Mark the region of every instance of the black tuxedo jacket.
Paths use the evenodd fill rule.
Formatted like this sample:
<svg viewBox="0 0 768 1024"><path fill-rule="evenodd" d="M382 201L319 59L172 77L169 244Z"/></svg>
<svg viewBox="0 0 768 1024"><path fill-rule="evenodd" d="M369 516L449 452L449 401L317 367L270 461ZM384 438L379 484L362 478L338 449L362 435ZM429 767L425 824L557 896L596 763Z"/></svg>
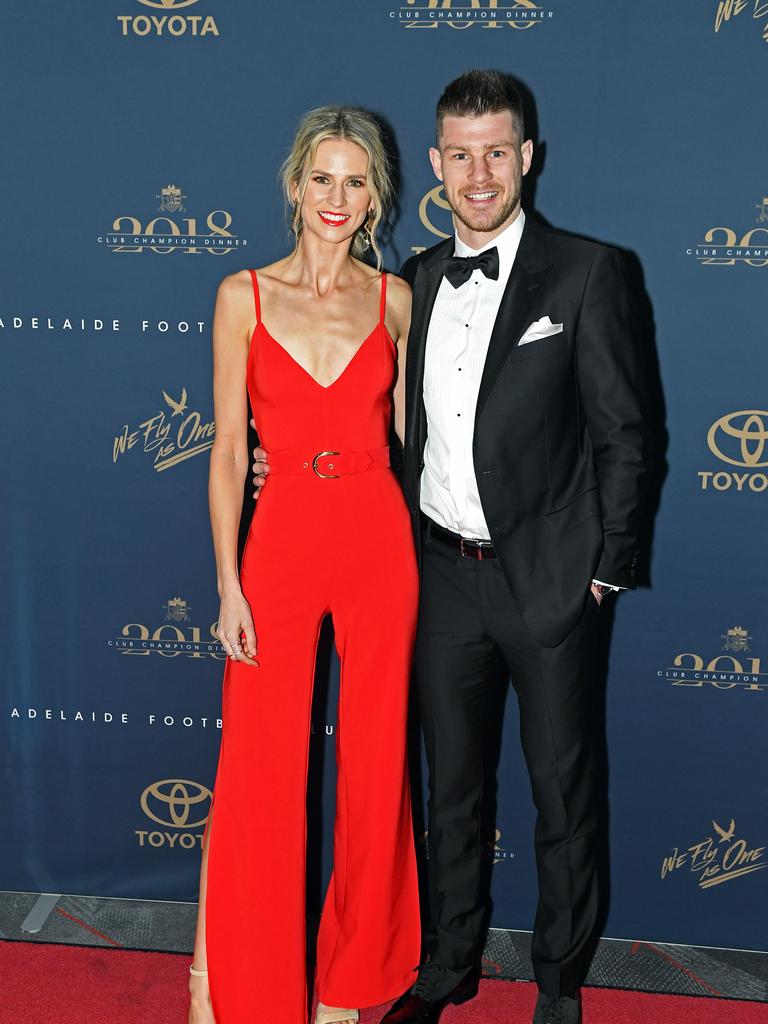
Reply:
<svg viewBox="0 0 768 1024"><path fill-rule="evenodd" d="M645 415L647 396L638 314L623 275L622 259L616 249L564 235L528 219L491 336L479 392L474 427L473 454L478 490L491 538L523 621L543 646L557 646L582 615L592 578L626 588L633 587L651 438ZM406 431L402 479L420 555L419 491L427 429L423 385L427 329L441 278L440 260L454 251L452 238L408 259L400 273L413 287L413 309L406 364ZM517 347L526 328L544 316L565 326L561 333Z"/></svg>

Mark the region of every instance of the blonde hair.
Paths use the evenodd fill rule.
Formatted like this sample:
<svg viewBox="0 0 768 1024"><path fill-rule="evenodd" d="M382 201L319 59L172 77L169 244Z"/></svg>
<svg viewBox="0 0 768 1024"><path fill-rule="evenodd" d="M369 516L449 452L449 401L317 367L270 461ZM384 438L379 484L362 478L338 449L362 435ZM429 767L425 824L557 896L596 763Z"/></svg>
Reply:
<svg viewBox="0 0 768 1024"><path fill-rule="evenodd" d="M373 115L359 108L340 106L324 106L310 111L301 119L289 153L281 168L280 175L285 198L290 211L290 228L298 242L303 227L301 209L308 180L317 149L321 142L328 139L338 139L354 143L362 148L368 156L367 183L374 212L355 234L351 248L352 255L359 258L371 247L376 257L377 268L381 269L383 260L377 237L377 230L384 220L393 197L393 185L391 172L381 129Z"/></svg>

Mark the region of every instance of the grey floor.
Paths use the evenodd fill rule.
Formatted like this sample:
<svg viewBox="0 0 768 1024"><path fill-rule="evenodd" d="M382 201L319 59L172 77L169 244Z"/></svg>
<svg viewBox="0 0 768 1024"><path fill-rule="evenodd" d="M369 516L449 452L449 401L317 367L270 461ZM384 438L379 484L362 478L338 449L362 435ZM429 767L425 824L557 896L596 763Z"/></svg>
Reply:
<svg viewBox="0 0 768 1024"><path fill-rule="evenodd" d="M59 895L41 900L37 894L0 892L0 940L69 944L160 951L188 956L192 951L197 905ZM595 986L768 1002L768 953L694 947L643 941L603 939L598 946L587 983ZM492 929L484 952L483 967L485 976L502 979L531 980L530 933Z"/></svg>

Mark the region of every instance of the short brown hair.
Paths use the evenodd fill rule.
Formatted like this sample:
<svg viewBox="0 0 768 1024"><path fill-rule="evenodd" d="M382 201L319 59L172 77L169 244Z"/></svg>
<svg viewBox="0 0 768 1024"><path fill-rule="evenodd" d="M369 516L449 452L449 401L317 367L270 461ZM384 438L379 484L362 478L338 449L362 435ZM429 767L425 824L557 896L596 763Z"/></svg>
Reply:
<svg viewBox="0 0 768 1024"><path fill-rule="evenodd" d="M509 110L520 142L524 140L524 117L520 92L514 81L510 76L496 70L471 69L453 81L445 88L437 104L436 113L436 134L439 142L442 131L442 124L445 116L474 117Z"/></svg>

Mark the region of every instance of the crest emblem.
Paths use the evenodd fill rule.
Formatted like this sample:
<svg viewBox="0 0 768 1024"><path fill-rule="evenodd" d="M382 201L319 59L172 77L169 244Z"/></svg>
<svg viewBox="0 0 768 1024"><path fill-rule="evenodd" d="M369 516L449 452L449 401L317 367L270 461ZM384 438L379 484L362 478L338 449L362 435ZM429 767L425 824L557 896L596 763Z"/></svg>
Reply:
<svg viewBox="0 0 768 1024"><path fill-rule="evenodd" d="M177 596L169 600L163 607L166 621L182 622L190 620L191 607L185 600Z"/></svg>
<svg viewBox="0 0 768 1024"><path fill-rule="evenodd" d="M162 188L160 193L155 196L160 200L159 211L173 213L185 210L181 200L188 198L183 192L181 188L173 184L169 184Z"/></svg>
<svg viewBox="0 0 768 1024"><path fill-rule="evenodd" d="M721 636L723 642L722 650L730 650L736 652L747 652L751 650L749 642L753 637L748 634L748 630L740 626L734 626Z"/></svg>

